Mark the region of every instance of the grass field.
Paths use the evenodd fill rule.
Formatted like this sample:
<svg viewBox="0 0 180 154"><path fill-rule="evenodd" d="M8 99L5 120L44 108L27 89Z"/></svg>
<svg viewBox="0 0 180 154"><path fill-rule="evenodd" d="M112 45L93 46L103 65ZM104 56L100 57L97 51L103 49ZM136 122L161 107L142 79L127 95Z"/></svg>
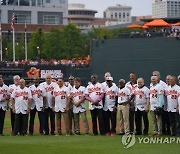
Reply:
<svg viewBox="0 0 180 154"><path fill-rule="evenodd" d="M125 149L122 144L121 140L121 136L118 135L113 137L109 136L91 136L93 135L86 136L82 135L78 136L64 136L66 135L58 136L40 136L39 137L38 132L35 132L34 136L21 136L11 137L10 134L10 119L7 112L4 132L5 136L1 137L0 135L0 154L39 154L37 153L44 154L53 154L57 153L76 154L112 154L120 153L124 154L129 153L133 154L134 153L141 154L152 153L157 154L155 153L162 154L160 153L167 154L175 154L180 152L180 142L179 144L175 143L167 144L141 144L137 142L138 139L136 138L136 142L134 146L128 149ZM150 128L150 133L152 133L152 127L150 124L151 130ZM88 114L88 119L90 119L90 117ZM38 123L38 120L36 119L36 123Z"/></svg>

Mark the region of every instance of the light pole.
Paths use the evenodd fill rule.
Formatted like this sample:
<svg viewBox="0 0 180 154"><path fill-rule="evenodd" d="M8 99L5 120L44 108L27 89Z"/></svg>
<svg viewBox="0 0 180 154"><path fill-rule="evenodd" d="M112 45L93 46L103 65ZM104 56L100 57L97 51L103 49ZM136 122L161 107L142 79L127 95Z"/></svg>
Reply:
<svg viewBox="0 0 180 154"><path fill-rule="evenodd" d="M41 55L40 51L40 48L41 47L37 46L37 52L39 60L40 60L40 53Z"/></svg>

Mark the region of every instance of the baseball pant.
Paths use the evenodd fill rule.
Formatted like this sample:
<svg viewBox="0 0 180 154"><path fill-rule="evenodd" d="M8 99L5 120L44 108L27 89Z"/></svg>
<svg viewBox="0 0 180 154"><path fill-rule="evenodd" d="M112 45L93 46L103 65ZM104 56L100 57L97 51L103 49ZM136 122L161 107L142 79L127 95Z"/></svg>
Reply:
<svg viewBox="0 0 180 154"><path fill-rule="evenodd" d="M15 114L12 110L12 107L10 110L11 122L12 133L13 135L14 126L15 118Z"/></svg>
<svg viewBox="0 0 180 154"><path fill-rule="evenodd" d="M178 120L178 113L176 112L169 112L168 116L169 114L169 116L171 131L171 135L174 136L177 134Z"/></svg>
<svg viewBox="0 0 180 154"><path fill-rule="evenodd" d="M51 130L51 134L54 135L55 129L55 114L51 108L46 108L44 112L44 127L45 135L48 135L49 133L49 116L50 118Z"/></svg>
<svg viewBox="0 0 180 154"><path fill-rule="evenodd" d="M101 135L104 135L105 133L105 128L103 114L103 109L99 109L95 108L96 109L90 110L92 121L92 126L93 134L96 135L98 134L97 124L97 120L98 120L99 130Z"/></svg>
<svg viewBox="0 0 180 154"><path fill-rule="evenodd" d="M180 114L178 114L178 123L177 132L177 136L180 136Z"/></svg>
<svg viewBox="0 0 180 154"><path fill-rule="evenodd" d="M68 111L69 127L70 134L72 134L73 130L72 132L72 128L74 121L74 117L73 108L70 108Z"/></svg>
<svg viewBox="0 0 180 154"><path fill-rule="evenodd" d="M6 111L4 111L1 107L0 109L0 135L4 134L3 133L4 123Z"/></svg>
<svg viewBox="0 0 180 154"><path fill-rule="evenodd" d="M39 128L39 132L42 136L43 135L44 125L44 112L42 111L38 111L39 125L40 123Z"/></svg>
<svg viewBox="0 0 180 154"><path fill-rule="evenodd" d="M107 110L108 111L104 111L104 115L105 127L105 132L108 133L116 133L116 112ZM110 128L110 124L111 122L111 126Z"/></svg>
<svg viewBox="0 0 180 154"><path fill-rule="evenodd" d="M162 133L162 116L160 115L156 115L154 111L150 111L152 118L153 125L154 129L154 134L158 134L161 135Z"/></svg>
<svg viewBox="0 0 180 154"><path fill-rule="evenodd" d="M135 117L136 131L136 135L142 135L142 119L143 117L144 127L143 134L147 135L148 134L149 126L148 113L145 111L140 111L138 108L136 112L135 110Z"/></svg>
<svg viewBox="0 0 180 154"><path fill-rule="evenodd" d="M118 105L117 112L120 118L120 133L128 133L129 131L129 105L128 104L126 105Z"/></svg>
<svg viewBox="0 0 180 154"><path fill-rule="evenodd" d="M170 123L169 118L168 111L164 111L163 109L162 118L162 133L165 135L170 135Z"/></svg>
<svg viewBox="0 0 180 154"><path fill-rule="evenodd" d="M134 109L135 111L134 106L131 106L129 109L129 124L130 132L134 132L134 125L135 117L134 119L135 115L134 117L135 113Z"/></svg>
<svg viewBox="0 0 180 154"><path fill-rule="evenodd" d="M68 112L56 112L56 121L57 131L58 135L61 135L62 134L61 121L63 115L63 117L66 131L67 136L68 135L70 134L69 128L69 124L68 119L69 121L68 116Z"/></svg>
<svg viewBox="0 0 180 154"><path fill-rule="evenodd" d="M85 130L85 134L88 134L89 132L89 127L87 118L86 114L86 110L85 112L74 113L74 118L75 130L75 134L80 134L80 126L79 121L80 115L82 118Z"/></svg>
<svg viewBox="0 0 180 154"><path fill-rule="evenodd" d="M15 114L15 117L14 130L13 134L14 133L13 135L17 135L19 131L20 135L27 135L28 123L28 114L24 114L20 113L19 114Z"/></svg>
<svg viewBox="0 0 180 154"><path fill-rule="evenodd" d="M32 135L33 135L34 129L34 123L36 112L36 108L35 108L31 110L30 109L30 114L29 127L29 134Z"/></svg>

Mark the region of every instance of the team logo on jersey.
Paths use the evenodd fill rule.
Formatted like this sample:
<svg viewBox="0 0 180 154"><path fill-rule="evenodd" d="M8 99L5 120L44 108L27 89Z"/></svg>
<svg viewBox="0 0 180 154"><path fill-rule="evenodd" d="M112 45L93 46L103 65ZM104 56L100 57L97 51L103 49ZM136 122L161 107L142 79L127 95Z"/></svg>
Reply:
<svg viewBox="0 0 180 154"><path fill-rule="evenodd" d="M6 94L7 92L7 90L3 89L1 91L0 89L0 94Z"/></svg>
<svg viewBox="0 0 180 154"><path fill-rule="evenodd" d="M101 88L99 87L95 87L93 88L89 88L88 91L90 93L94 92L101 91Z"/></svg>

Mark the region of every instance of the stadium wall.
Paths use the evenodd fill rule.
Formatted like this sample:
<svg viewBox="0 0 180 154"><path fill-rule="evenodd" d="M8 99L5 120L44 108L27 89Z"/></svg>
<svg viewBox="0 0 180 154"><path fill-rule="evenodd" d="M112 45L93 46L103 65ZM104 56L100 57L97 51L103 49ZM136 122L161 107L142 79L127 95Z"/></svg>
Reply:
<svg viewBox="0 0 180 154"><path fill-rule="evenodd" d="M114 77L114 81L117 83L120 78L124 78L127 82L129 79L129 72L136 72L137 77L143 77L145 80L145 84L149 85L151 73L155 70L160 71L162 80L165 80L165 76L169 74L176 76L180 74L180 68L179 70L180 62L180 41L175 38L160 38L137 38L121 39L107 40L101 41L93 40L92 45L92 50L91 57L92 61L91 66L91 74L95 73L99 76L99 80L102 81L104 80L104 73L108 71L111 72L112 76Z"/></svg>

